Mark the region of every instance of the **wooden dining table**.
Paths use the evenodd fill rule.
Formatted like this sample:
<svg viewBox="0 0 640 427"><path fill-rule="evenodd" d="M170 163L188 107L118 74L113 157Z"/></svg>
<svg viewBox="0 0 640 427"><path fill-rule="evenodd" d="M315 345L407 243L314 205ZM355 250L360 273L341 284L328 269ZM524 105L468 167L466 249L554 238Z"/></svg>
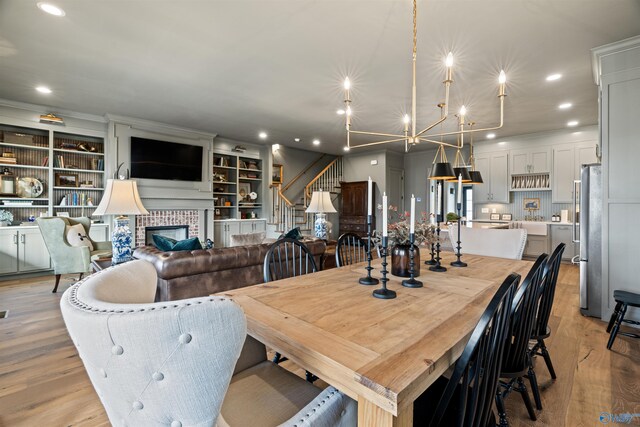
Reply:
<svg viewBox="0 0 640 427"><path fill-rule="evenodd" d="M372 291L380 287L359 285L358 279L366 274L365 263L357 264L221 293L237 301L247 316L249 334L358 402L358 426L413 426L413 402L420 395L457 360L488 302L509 273L515 272L525 277L533 262L469 255L463 255L468 267L453 267L448 264L455 259L452 253L442 253L442 265L447 267L447 272L432 272L422 263L418 279L425 285L421 288L406 288L401 285L401 278L388 274L387 287L397 292L396 299L379 299L372 296ZM373 277L381 278L381 260L373 260ZM422 260L428 259L427 252L423 249Z"/></svg>

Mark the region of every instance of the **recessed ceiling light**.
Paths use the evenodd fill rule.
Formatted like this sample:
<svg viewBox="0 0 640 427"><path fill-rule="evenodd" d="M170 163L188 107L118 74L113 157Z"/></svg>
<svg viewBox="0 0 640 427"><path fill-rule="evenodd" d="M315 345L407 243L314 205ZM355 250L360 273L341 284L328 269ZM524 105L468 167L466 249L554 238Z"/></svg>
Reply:
<svg viewBox="0 0 640 427"><path fill-rule="evenodd" d="M578 125L580 123L576 120L572 120L572 121L567 122L567 126L572 127L574 127Z"/></svg>
<svg viewBox="0 0 640 427"><path fill-rule="evenodd" d="M566 102L567 103L563 103L558 106L559 109L567 109L572 107L572 103Z"/></svg>
<svg viewBox="0 0 640 427"><path fill-rule="evenodd" d="M37 91L43 94L51 94L52 92L52 90L45 86L39 86L35 88Z"/></svg>
<svg viewBox="0 0 640 427"><path fill-rule="evenodd" d="M300 142L300 138L294 138L295 143L296 142Z"/></svg>
<svg viewBox="0 0 640 427"><path fill-rule="evenodd" d="M313 141L313 145L320 145L320 140L318 139L314 139Z"/></svg>
<svg viewBox="0 0 640 427"><path fill-rule="evenodd" d="M346 152L350 151L350 147L346 146L344 148L345 153Z"/></svg>
<svg viewBox="0 0 640 427"><path fill-rule="evenodd" d="M260 132L258 136L259 136L260 139L266 139L268 135L267 134L266 132Z"/></svg>
<svg viewBox="0 0 640 427"><path fill-rule="evenodd" d="M41 10L49 14L56 16L61 17L65 16L65 11L60 8L52 4L44 2L39 2L38 4L37 2L37 7Z"/></svg>
<svg viewBox="0 0 640 427"><path fill-rule="evenodd" d="M343 115L345 114L345 110L343 109L339 109L335 112L339 115Z"/></svg>
<svg viewBox="0 0 640 427"><path fill-rule="evenodd" d="M546 79L546 81L552 81L559 80L562 76L562 74L556 73L557 74L552 74L547 76Z"/></svg>
<svg viewBox="0 0 640 427"><path fill-rule="evenodd" d="M495 133L490 133L486 135L486 138L489 139L493 139L497 136L496 135Z"/></svg>

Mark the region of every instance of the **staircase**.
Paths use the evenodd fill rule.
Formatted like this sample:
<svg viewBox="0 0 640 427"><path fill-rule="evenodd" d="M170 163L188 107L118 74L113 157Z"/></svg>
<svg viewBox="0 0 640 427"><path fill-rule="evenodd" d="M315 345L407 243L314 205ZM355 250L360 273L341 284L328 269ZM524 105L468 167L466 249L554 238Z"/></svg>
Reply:
<svg viewBox="0 0 640 427"><path fill-rule="evenodd" d="M313 229L314 215L305 212L310 202L313 192L321 189L325 191L329 191L332 196L332 203L337 207L337 203L340 187L340 182L343 176L343 164L342 157L336 158L308 183L305 187L302 195L297 202L293 202L286 197L284 193L291 185L303 176L305 171L309 169L323 157L321 157L309 166L300 174L284 187L281 184L272 186L272 198L273 202L271 216L269 224L275 227L275 231L280 234L285 232L295 227L299 227L302 232L310 235Z"/></svg>

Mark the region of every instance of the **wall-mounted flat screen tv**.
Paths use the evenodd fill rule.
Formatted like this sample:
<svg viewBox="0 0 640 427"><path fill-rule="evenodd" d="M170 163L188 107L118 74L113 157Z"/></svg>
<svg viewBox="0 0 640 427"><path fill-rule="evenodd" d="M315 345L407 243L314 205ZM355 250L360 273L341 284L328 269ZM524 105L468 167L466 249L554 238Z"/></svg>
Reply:
<svg viewBox="0 0 640 427"><path fill-rule="evenodd" d="M134 178L187 181L202 181L203 146L199 146L135 137L131 137L131 148L130 153L131 175Z"/></svg>

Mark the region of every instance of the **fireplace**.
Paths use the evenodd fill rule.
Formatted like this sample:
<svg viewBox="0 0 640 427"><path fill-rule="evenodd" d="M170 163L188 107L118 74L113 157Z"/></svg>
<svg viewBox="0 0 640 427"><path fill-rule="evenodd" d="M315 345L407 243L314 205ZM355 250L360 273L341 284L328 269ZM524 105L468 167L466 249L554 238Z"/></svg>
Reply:
<svg viewBox="0 0 640 427"><path fill-rule="evenodd" d="M153 235L159 235L179 241L188 238L189 226L187 225L169 225L165 226L151 226L145 227L145 245L154 245L153 240Z"/></svg>

